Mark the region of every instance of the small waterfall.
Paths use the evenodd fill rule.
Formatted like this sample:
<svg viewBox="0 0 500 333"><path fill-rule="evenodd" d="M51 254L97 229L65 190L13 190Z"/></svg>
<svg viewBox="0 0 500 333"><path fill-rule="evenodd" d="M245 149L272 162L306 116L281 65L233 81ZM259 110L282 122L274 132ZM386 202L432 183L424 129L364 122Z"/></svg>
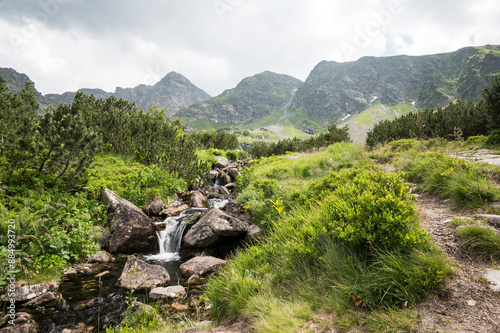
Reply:
<svg viewBox="0 0 500 333"><path fill-rule="evenodd" d="M179 253L183 235L188 223L184 222L184 221L193 215L208 211L208 208L189 208L181 213L179 216L169 217L161 222L157 222L156 225L163 225L166 227L161 230L157 230L157 234L159 247L159 254L147 255L144 257L148 260L152 260L168 262L180 261ZM208 200L210 208L221 208L225 206L232 197L230 196L220 196Z"/></svg>
<svg viewBox="0 0 500 333"><path fill-rule="evenodd" d="M214 187L219 187L221 186L220 181L220 174L217 174L214 181Z"/></svg>
<svg viewBox="0 0 500 333"><path fill-rule="evenodd" d="M157 231L157 234L159 242L159 254L146 256L146 259L150 260L169 261L179 261L180 259L179 252L184 231L187 225L182 219L187 215L183 211L179 216L173 217L169 217L163 222L156 223L156 225L165 225L165 229Z"/></svg>

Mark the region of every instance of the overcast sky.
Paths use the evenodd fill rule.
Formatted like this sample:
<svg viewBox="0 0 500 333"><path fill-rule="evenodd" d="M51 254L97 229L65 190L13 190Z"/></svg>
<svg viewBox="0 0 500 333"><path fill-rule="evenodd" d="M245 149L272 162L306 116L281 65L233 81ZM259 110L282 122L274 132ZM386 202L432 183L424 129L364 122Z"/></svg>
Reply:
<svg viewBox="0 0 500 333"><path fill-rule="evenodd" d="M267 70L293 76L303 80L320 60L353 61L363 56L418 55L454 51L462 47L500 43L500 0L361 0L357 1L321 0L296 1L230 0L0 0L0 67L11 67L28 75L43 94L73 91L82 88L100 88L113 93L116 87L134 87L140 84L154 84L171 71L176 71L213 96L233 87L244 78Z"/></svg>

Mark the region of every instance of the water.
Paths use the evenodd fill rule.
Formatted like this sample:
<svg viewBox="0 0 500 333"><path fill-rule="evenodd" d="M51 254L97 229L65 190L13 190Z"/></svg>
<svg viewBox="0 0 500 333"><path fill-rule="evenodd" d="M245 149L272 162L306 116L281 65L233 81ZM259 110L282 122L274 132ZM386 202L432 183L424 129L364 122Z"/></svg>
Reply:
<svg viewBox="0 0 500 333"><path fill-rule="evenodd" d="M205 208L191 208L184 211L179 216L169 217L161 222L157 222L156 225L162 229L157 231L159 249L159 253L145 256L146 260L164 262L176 262L180 261L180 257L179 253L184 232L188 224L186 221L189 221L194 215L198 215L209 210ZM228 203L231 198L230 196L222 196L214 198L208 200L210 208L223 208Z"/></svg>

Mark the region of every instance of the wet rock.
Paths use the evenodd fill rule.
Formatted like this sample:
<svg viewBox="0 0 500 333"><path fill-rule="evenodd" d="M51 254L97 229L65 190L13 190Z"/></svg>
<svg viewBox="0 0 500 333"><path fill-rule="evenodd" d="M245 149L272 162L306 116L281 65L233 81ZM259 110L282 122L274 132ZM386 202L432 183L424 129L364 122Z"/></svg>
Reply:
<svg viewBox="0 0 500 333"><path fill-rule="evenodd" d="M232 168L226 168L225 170L230 177L231 177L232 181L236 180L239 174L239 172L238 168L234 167Z"/></svg>
<svg viewBox="0 0 500 333"><path fill-rule="evenodd" d="M236 184L232 182L228 183L223 186L225 188L230 192L234 191L235 187L236 189Z"/></svg>
<svg viewBox="0 0 500 333"><path fill-rule="evenodd" d="M230 190L229 192L228 188L224 187L219 187L218 189L218 193L216 194L225 195L230 195Z"/></svg>
<svg viewBox="0 0 500 333"><path fill-rule="evenodd" d="M216 162L214 163L214 167L217 168L222 169L228 166L229 162L229 161L226 157L220 156L218 156L214 158L216 158Z"/></svg>
<svg viewBox="0 0 500 333"><path fill-rule="evenodd" d="M10 325L4 328L0 329L0 333L34 333L39 332L38 327L38 325L34 322L26 322L28 323L19 324L13 325L15 326Z"/></svg>
<svg viewBox="0 0 500 333"><path fill-rule="evenodd" d="M92 256L90 257L89 261L91 262L106 263L112 261L112 257L110 253L106 251L102 250L97 252Z"/></svg>
<svg viewBox="0 0 500 333"><path fill-rule="evenodd" d="M173 299L180 298L186 295L186 291L184 287L183 287L179 285L177 286L161 287L157 287L151 290L149 294L149 298L152 300L155 300L164 298L168 298Z"/></svg>
<svg viewBox="0 0 500 333"><path fill-rule="evenodd" d="M170 281L170 277L166 269L162 266L149 264L144 261L137 259L134 255L129 256L122 273L116 284L120 287L131 289L154 288L166 284Z"/></svg>
<svg viewBox="0 0 500 333"><path fill-rule="evenodd" d="M128 254L151 251L156 243L156 235L154 225L148 216L142 212L139 208L109 190L105 189L102 193L102 199L108 206L108 211L112 212L107 221L109 227L111 231L108 243L109 251L113 254L120 254L118 253Z"/></svg>
<svg viewBox="0 0 500 333"><path fill-rule="evenodd" d="M12 292L15 296L13 299L18 302L22 302L31 300L42 295L43 294L53 290L56 288L52 285L46 284L38 284L36 285L16 285L14 291ZM7 294L5 294L0 297L0 300L6 302L10 300Z"/></svg>
<svg viewBox="0 0 500 333"><path fill-rule="evenodd" d="M185 243L192 247L199 248L207 247L216 243L223 237L234 237L246 234L248 227L248 223L245 222L226 214L217 208L211 208L207 214L200 218L200 220L194 225L191 228L186 234L183 239Z"/></svg>
<svg viewBox="0 0 500 333"><path fill-rule="evenodd" d="M151 216L155 216L159 215L166 206L166 204L160 199L162 198L154 198L156 199L149 200L146 204L142 209L142 210L146 215Z"/></svg>
<svg viewBox="0 0 500 333"><path fill-rule="evenodd" d="M200 256L192 259L180 265L180 270L181 274L187 276L191 276L195 275L202 276L219 271L219 269L227 263L226 261L218 258L207 256Z"/></svg>
<svg viewBox="0 0 500 333"><path fill-rule="evenodd" d="M1 322L5 322L8 326L0 330L1 333L7 332L11 333L18 332L24 333L25 332L38 332L38 327L36 323L32 322L31 315L25 312L18 312L14 314L8 314L2 317ZM9 321L13 321L14 325L10 324Z"/></svg>
<svg viewBox="0 0 500 333"><path fill-rule="evenodd" d="M208 200L201 192L197 191L192 191L190 197L190 206L196 208L207 208L209 207Z"/></svg>
<svg viewBox="0 0 500 333"><path fill-rule="evenodd" d="M24 304L24 306L28 308L49 307L56 307L59 302L59 295L54 292L50 292L50 291L43 294Z"/></svg>

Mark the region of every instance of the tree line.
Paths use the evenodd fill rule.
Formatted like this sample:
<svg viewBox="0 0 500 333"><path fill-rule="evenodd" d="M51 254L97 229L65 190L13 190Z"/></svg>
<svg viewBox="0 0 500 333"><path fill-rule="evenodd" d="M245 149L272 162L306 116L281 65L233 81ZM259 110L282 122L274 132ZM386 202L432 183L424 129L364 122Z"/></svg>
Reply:
<svg viewBox="0 0 500 333"><path fill-rule="evenodd" d="M348 128L338 128L333 124L328 127L328 132L322 133L305 140L301 140L297 138L280 140L278 142L270 143L259 142L249 148L249 153L256 158L273 156L274 155L281 155L287 152L297 152L306 151L311 149L324 147L337 142L349 142L350 140Z"/></svg>
<svg viewBox="0 0 500 333"><path fill-rule="evenodd" d="M372 147L379 143L388 142L401 139L412 138L421 139L442 138L447 140L466 139L472 136L483 135L487 135L496 129L500 129L500 77L497 76L492 79L491 86L486 86L482 93L482 99L477 105L471 102L465 103L458 101L442 109L419 111L405 115L393 120L385 120L379 123L368 133L366 141L367 146Z"/></svg>

